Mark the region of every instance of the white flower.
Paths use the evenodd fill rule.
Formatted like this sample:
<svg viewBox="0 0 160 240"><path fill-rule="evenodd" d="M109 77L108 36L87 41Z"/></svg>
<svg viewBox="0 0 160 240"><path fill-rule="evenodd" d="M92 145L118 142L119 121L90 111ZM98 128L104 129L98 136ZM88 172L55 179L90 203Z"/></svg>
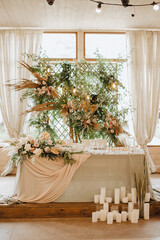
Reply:
<svg viewBox="0 0 160 240"><path fill-rule="evenodd" d="M34 153L34 154L38 156L42 153L42 150L39 148L38 148L32 152Z"/></svg>
<svg viewBox="0 0 160 240"><path fill-rule="evenodd" d="M45 152L49 153L51 150L49 147L45 147L47 148L44 148Z"/></svg>
<svg viewBox="0 0 160 240"><path fill-rule="evenodd" d="M115 133L114 132L113 128L112 130L110 130L111 133Z"/></svg>
<svg viewBox="0 0 160 240"><path fill-rule="evenodd" d="M44 81L41 82L43 83L41 84L46 85L46 82Z"/></svg>
<svg viewBox="0 0 160 240"><path fill-rule="evenodd" d="M39 147L39 145L38 141L35 141L34 146L35 147Z"/></svg>
<svg viewBox="0 0 160 240"><path fill-rule="evenodd" d="M27 143L28 142L27 138L23 138L23 136L20 140L20 142L22 145Z"/></svg>
<svg viewBox="0 0 160 240"><path fill-rule="evenodd" d="M22 154L26 154L28 152L24 151L23 150Z"/></svg>
<svg viewBox="0 0 160 240"><path fill-rule="evenodd" d="M48 145L52 145L52 140L49 140L47 141Z"/></svg>
<svg viewBox="0 0 160 240"><path fill-rule="evenodd" d="M26 144L25 146L25 150L28 151L31 149L31 144Z"/></svg>
<svg viewBox="0 0 160 240"><path fill-rule="evenodd" d="M21 148L22 146L21 142L20 144L19 142L16 146L17 148L17 150Z"/></svg>
<svg viewBox="0 0 160 240"><path fill-rule="evenodd" d="M45 91L46 87L44 86L43 85L42 90Z"/></svg>
<svg viewBox="0 0 160 240"><path fill-rule="evenodd" d="M39 138L40 141L43 142L45 140L43 135L40 135Z"/></svg>

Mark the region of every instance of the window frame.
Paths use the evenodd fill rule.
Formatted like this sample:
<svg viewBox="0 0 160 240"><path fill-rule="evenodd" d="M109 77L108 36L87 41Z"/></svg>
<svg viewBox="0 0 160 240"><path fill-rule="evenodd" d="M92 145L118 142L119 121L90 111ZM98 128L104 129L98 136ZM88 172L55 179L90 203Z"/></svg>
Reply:
<svg viewBox="0 0 160 240"><path fill-rule="evenodd" d="M76 31L66 31L68 32L59 31L61 32L57 31L44 31L43 34L75 34L76 38L76 58L46 58L50 61L53 61L54 62L58 60L59 61L65 61L63 60L71 61L78 60L78 32Z"/></svg>
<svg viewBox="0 0 160 240"><path fill-rule="evenodd" d="M83 34L83 55L85 60L88 61L92 61L90 62L96 61L96 58L86 58L86 44L85 35L88 34L117 34L115 35L121 34L126 35L126 32L107 32L109 31L105 32L106 31L102 32L104 31L100 32L96 32L94 31L92 32L88 31L84 31ZM128 60L126 58L122 59L112 58L104 58L104 60L106 60L108 62L124 62Z"/></svg>

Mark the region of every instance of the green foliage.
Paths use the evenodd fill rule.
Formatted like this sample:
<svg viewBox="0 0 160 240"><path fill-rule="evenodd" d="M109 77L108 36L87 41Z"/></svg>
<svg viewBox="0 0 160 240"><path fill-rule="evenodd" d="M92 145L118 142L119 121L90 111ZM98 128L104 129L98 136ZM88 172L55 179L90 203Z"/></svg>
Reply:
<svg viewBox="0 0 160 240"><path fill-rule="evenodd" d="M32 70L41 74L47 85L53 87L58 94L58 98L56 99L51 95L45 93L41 95L34 89L27 89L23 97L29 97L33 100L35 105L54 101L55 105L55 110L50 111L46 111L37 114L36 118L30 120L30 124L35 126L40 131L48 131L53 139L58 137L54 129L54 119L55 113L62 119L64 119L69 128L73 128L71 137L76 136L75 140L85 138L107 138L111 145L113 144L117 144L117 137L115 133L111 133L105 126L106 119L106 115L111 112L113 119L116 119L121 128L126 122L125 118L128 112L128 108L118 109L119 102L123 99L122 91L125 92L125 88L119 80L118 77L123 68L123 64L120 60L118 63L106 63L97 53L97 61L93 63L85 61L76 61L72 63L67 61L54 63L49 61L45 56L27 55L27 57L31 58L33 62ZM37 82L34 78L32 82ZM93 111L95 105L96 110ZM86 105L83 108L83 103Z"/></svg>

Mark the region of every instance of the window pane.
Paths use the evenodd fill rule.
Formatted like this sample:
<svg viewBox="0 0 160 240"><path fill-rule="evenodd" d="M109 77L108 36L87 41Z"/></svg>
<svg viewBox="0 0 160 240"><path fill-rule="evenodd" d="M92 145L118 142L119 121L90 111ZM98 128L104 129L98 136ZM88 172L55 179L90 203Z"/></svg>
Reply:
<svg viewBox="0 0 160 240"><path fill-rule="evenodd" d="M118 57L126 58L126 35L124 34L98 34L100 33L94 34L87 34L86 32L85 37L85 58L96 58L95 53L98 49L98 51L103 57L104 58L115 59L120 58Z"/></svg>
<svg viewBox="0 0 160 240"><path fill-rule="evenodd" d="M72 58L70 59L76 58L76 33L45 33L47 34L43 34L42 41L42 46L43 50L45 50L48 57L51 58Z"/></svg>

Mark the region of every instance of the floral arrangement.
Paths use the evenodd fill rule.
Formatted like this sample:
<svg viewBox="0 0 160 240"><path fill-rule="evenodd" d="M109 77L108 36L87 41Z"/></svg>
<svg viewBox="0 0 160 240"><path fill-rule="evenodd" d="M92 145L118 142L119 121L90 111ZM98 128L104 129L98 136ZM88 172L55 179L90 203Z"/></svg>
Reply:
<svg viewBox="0 0 160 240"><path fill-rule="evenodd" d="M70 162L71 166L75 161L72 157L72 152L69 151L69 149L63 147L64 144L65 146L65 142L61 141L57 143L52 141L48 132L44 132L40 134L39 138L35 140L33 137L29 136L25 137L21 137L18 141L18 139L13 139L10 145L11 145L11 150L10 154L12 155L11 160L13 164L15 161L22 162L22 161L30 158L34 164L35 161L35 157L45 157L51 160L56 160L58 156L60 156L64 157L65 164Z"/></svg>
<svg viewBox="0 0 160 240"><path fill-rule="evenodd" d="M122 62L116 63L106 63L98 54L97 61L93 64L86 61L70 63L66 62L52 63L48 61L46 57L33 55L27 55L35 63L32 67L21 61L21 65L31 72L35 79L29 80L23 79L19 83L7 85L14 87L17 91L25 89L25 92L22 98L29 97L34 101L34 105L25 113L32 112L38 113L33 119L30 119L30 124L38 129L39 132L49 132L51 136L52 140L59 138L55 130L55 125L54 118L63 119L65 125L70 129L68 133L74 142L80 142L84 138L107 138L110 146L116 146L118 140L118 134L122 132L122 127L126 122L126 117L128 110L126 107L118 111L118 103L123 99L122 90L125 92L124 86L122 84L118 79L118 75L122 68ZM107 119L106 117L108 113L112 113L112 119ZM113 123L111 127L111 122Z"/></svg>

